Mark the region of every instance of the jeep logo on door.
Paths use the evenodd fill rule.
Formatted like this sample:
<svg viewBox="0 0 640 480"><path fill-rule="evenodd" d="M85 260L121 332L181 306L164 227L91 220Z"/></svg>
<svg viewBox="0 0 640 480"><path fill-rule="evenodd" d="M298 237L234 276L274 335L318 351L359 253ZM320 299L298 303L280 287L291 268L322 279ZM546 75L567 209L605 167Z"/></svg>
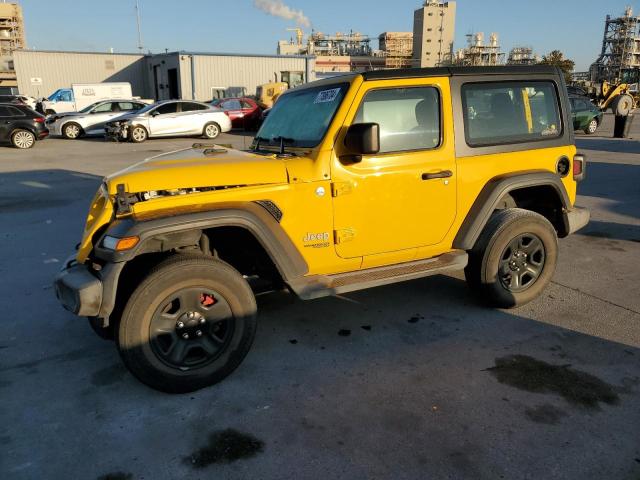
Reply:
<svg viewBox="0 0 640 480"><path fill-rule="evenodd" d="M304 247L319 248L327 247L330 245L328 241L329 239L329 232L321 232L319 233L306 233L303 238Z"/></svg>
<svg viewBox="0 0 640 480"><path fill-rule="evenodd" d="M82 91L82 95L85 96L95 96L95 90L92 88L84 88Z"/></svg>

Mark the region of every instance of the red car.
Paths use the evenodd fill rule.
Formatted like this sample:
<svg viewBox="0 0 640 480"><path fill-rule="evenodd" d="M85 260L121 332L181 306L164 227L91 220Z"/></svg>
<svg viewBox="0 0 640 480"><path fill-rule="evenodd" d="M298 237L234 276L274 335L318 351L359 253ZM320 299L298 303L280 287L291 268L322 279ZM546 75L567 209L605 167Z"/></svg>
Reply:
<svg viewBox="0 0 640 480"><path fill-rule="evenodd" d="M230 117L233 128L238 128L246 130L257 129L261 122L262 118L262 110L254 100L246 97L236 97L232 98L217 99L212 101L211 104L220 108Z"/></svg>

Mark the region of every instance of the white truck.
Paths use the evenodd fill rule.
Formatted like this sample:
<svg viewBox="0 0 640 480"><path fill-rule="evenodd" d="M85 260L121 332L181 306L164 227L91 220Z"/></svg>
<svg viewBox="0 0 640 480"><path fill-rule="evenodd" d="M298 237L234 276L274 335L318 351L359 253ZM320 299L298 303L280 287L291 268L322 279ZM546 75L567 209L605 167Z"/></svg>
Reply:
<svg viewBox="0 0 640 480"><path fill-rule="evenodd" d="M82 84L72 84L71 88L63 88L57 90L47 98L42 100L41 111L47 115L59 113L80 111L87 106L95 103L101 100L112 99L129 99L133 98L132 93L131 84L126 82L106 82L104 83Z"/></svg>

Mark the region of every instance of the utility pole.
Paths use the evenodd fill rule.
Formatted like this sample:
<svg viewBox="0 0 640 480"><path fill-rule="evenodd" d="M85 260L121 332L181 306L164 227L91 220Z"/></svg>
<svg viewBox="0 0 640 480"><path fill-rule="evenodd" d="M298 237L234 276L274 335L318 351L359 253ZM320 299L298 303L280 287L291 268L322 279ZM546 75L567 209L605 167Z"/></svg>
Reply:
<svg viewBox="0 0 640 480"><path fill-rule="evenodd" d="M137 25L138 43L138 48L141 54L143 53L143 47L141 30L140 13L139 4L139 0L135 0L136 20Z"/></svg>

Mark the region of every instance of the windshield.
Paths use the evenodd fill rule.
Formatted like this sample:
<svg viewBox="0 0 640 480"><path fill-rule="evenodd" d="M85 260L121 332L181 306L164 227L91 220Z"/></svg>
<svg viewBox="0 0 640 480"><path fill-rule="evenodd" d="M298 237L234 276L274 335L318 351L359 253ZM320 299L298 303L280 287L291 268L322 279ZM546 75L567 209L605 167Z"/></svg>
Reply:
<svg viewBox="0 0 640 480"><path fill-rule="evenodd" d="M264 144L278 145L281 140L288 146L301 147L314 147L318 145L324 136L349 86L348 82L340 84L324 85L313 88L305 88L298 91L293 90L281 96L273 107L256 136Z"/></svg>
<svg viewBox="0 0 640 480"><path fill-rule="evenodd" d="M89 105L79 111L79 113L87 113L102 102L96 102L94 103Z"/></svg>

